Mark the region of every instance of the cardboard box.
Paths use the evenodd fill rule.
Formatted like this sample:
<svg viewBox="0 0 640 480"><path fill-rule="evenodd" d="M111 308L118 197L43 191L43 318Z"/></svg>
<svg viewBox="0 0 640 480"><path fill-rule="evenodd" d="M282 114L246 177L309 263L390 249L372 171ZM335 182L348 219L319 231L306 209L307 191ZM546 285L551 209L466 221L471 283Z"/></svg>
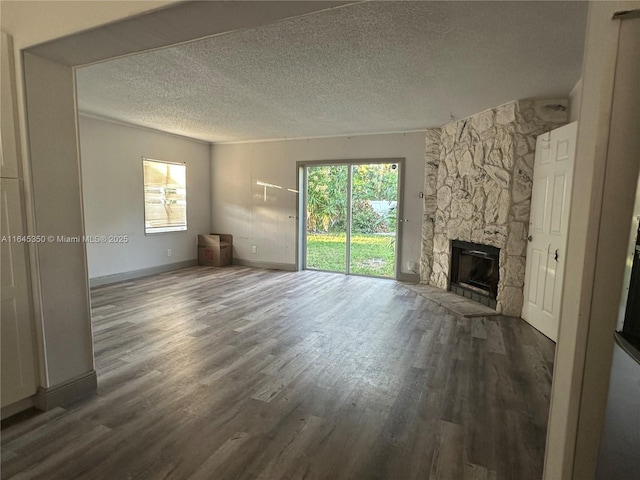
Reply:
<svg viewBox="0 0 640 480"><path fill-rule="evenodd" d="M202 266L216 266L218 267L232 264L232 235L220 234L211 234L209 235L198 235L198 264Z"/></svg>

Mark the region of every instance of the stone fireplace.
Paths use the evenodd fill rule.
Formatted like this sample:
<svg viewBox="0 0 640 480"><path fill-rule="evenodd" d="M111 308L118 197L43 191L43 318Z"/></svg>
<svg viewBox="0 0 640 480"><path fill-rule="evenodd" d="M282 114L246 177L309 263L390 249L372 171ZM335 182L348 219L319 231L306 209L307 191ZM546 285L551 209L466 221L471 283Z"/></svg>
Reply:
<svg viewBox="0 0 640 480"><path fill-rule="evenodd" d="M452 289L478 300L480 292L474 290L473 282L462 285L453 281L453 241L489 247L498 261L492 263L495 294L482 293L482 299L491 297L491 306L505 315L520 316L522 307L526 249L533 174L534 151L537 136L565 124L568 118L567 99L535 100L530 99L511 102L439 128L428 129L426 141L425 185L421 265L420 270L421 282L446 290ZM476 259L467 253L462 266L466 268L470 263L477 262L479 269L488 267L488 254L483 263L479 254L481 249L467 246L466 251L477 251ZM461 265L458 257L456 268Z"/></svg>

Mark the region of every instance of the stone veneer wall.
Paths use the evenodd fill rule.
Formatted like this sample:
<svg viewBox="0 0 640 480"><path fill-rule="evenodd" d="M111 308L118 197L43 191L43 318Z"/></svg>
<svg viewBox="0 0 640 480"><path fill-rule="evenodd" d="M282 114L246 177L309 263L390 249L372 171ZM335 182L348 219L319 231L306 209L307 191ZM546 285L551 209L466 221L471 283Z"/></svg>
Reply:
<svg viewBox="0 0 640 480"><path fill-rule="evenodd" d="M420 272L421 283L430 283L433 264L433 247L435 227L435 221L437 206L437 184L438 168L440 160L440 151L441 129L437 128L427 129L426 140L425 167L424 202L422 226L422 242Z"/></svg>
<svg viewBox="0 0 640 480"><path fill-rule="evenodd" d="M421 269L421 282L444 289L449 286L450 241L454 239L500 247L500 279L497 298L497 311L509 316L520 316L522 310L525 263L533 172L534 153L537 136L565 124L568 120L566 99L514 101L447 125L439 129L429 129L426 136L425 188Z"/></svg>

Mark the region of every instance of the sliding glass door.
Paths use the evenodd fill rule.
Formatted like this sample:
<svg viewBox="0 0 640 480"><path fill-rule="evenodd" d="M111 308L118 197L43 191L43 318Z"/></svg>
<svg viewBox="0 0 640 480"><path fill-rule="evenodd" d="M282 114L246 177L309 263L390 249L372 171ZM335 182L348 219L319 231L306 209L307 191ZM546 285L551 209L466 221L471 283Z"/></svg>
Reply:
<svg viewBox="0 0 640 480"><path fill-rule="evenodd" d="M308 165L304 167L305 203L305 236L303 244L305 268L310 269L361 275L395 278L396 267L399 176L399 162L377 162L339 163Z"/></svg>
<svg viewBox="0 0 640 480"><path fill-rule="evenodd" d="M326 271L346 273L348 245L347 235L348 225L348 191L349 165L321 165L306 167L306 183L307 187L306 196L307 207L306 250L306 268Z"/></svg>
<svg viewBox="0 0 640 480"><path fill-rule="evenodd" d="M373 276L379 276L395 278L396 233L398 182L398 171L397 164L359 164L352 166L351 223L350 263L349 273Z"/></svg>

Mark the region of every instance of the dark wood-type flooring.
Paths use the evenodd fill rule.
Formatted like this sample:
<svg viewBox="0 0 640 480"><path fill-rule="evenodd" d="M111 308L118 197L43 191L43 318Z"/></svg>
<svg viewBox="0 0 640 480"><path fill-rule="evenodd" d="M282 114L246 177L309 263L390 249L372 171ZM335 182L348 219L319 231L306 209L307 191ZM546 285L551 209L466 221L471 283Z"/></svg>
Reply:
<svg viewBox="0 0 640 480"><path fill-rule="evenodd" d="M461 318L393 281L315 272L283 272L236 267L194 268L93 289L92 299L98 395L69 408L58 408L9 425L2 430L2 479L268 479L474 479L540 479L542 471L554 344L520 319L501 317Z"/></svg>

